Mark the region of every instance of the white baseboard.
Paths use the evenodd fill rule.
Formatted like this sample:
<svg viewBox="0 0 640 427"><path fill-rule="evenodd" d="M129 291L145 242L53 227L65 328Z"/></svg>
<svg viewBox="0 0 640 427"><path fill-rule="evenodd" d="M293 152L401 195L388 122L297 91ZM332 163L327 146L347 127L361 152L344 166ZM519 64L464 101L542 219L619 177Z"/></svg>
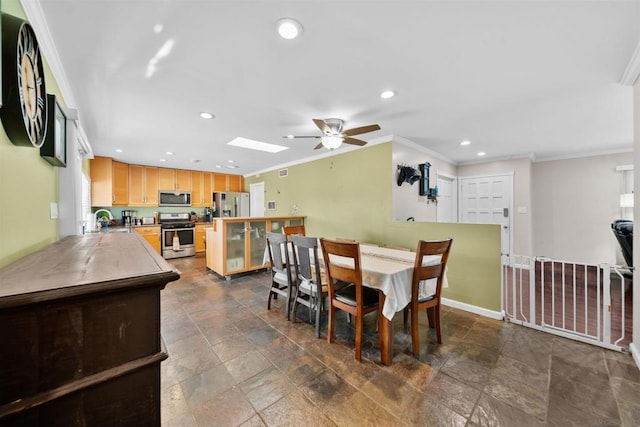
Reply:
<svg viewBox="0 0 640 427"><path fill-rule="evenodd" d="M498 320L503 320L505 316L503 311L495 311L476 306L445 298L441 298L441 303L446 306L452 307L458 309L476 314Z"/></svg>
<svg viewBox="0 0 640 427"><path fill-rule="evenodd" d="M638 368L640 369L640 351L637 346L633 343L630 343L629 348L629 350Z"/></svg>

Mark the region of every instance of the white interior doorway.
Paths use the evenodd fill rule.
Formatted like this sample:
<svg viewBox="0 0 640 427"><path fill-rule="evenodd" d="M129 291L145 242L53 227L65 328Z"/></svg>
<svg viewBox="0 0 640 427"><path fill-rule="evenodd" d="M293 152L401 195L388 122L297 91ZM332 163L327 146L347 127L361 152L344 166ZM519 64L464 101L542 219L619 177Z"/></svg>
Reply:
<svg viewBox="0 0 640 427"><path fill-rule="evenodd" d="M513 197L513 173L505 174L468 177L459 177L459 189L460 199L459 222L482 224L499 224L501 228L501 248L502 254L510 254L512 246L512 235L511 231L513 227L512 203Z"/></svg>
<svg viewBox="0 0 640 427"><path fill-rule="evenodd" d="M265 212L264 195L264 182L258 182L260 183L250 184L250 217L263 217Z"/></svg>
<svg viewBox="0 0 640 427"><path fill-rule="evenodd" d="M436 218L437 222L458 222L458 208L457 185L456 178L454 177L438 173L437 178L438 193L437 210Z"/></svg>

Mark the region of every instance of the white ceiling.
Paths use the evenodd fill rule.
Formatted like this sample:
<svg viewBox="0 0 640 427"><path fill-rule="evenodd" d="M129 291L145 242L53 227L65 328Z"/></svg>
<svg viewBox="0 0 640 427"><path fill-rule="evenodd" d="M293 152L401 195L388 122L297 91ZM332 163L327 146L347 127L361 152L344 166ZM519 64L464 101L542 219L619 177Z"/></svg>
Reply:
<svg viewBox="0 0 640 427"><path fill-rule="evenodd" d="M362 1L39 0L71 90L69 106L79 109L80 119L94 153L134 163L211 171L233 159L239 169L223 171L245 175L326 152L312 150L318 139L282 139L284 134L321 135L310 119L336 117L346 120L346 128L378 123L382 130L361 136L374 143L398 136L432 150L455 163L477 162L477 151L486 151L485 160L522 156L543 159L632 149L632 88L618 83L640 40L640 1ZM261 153L225 145L237 136L291 147L278 154ZM305 27L303 36L291 42L278 37L275 24L281 17L294 17ZM154 76L144 77L149 62L168 39L175 40L171 53L158 61ZM393 99L380 99L379 93L388 87L398 92ZM217 118L205 121L197 116L202 111L212 112ZM467 148L458 145L464 138L473 141ZM156 23L164 27L159 34L153 33Z"/></svg>

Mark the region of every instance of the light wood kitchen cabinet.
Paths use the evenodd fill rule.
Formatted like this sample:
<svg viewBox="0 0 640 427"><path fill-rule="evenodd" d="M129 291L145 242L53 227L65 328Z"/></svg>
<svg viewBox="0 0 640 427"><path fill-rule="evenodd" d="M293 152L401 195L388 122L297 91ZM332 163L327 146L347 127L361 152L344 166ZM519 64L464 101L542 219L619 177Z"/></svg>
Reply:
<svg viewBox="0 0 640 427"><path fill-rule="evenodd" d="M153 248L161 255L161 226L138 226L133 228L136 232L142 235L146 241L150 243Z"/></svg>
<svg viewBox="0 0 640 427"><path fill-rule="evenodd" d="M209 172L191 171L191 185L192 207L203 207L212 206L213 178L213 173Z"/></svg>
<svg viewBox="0 0 640 427"><path fill-rule="evenodd" d="M219 192L244 192L244 178L242 175L222 174L216 173L214 177L214 191Z"/></svg>
<svg viewBox="0 0 640 427"><path fill-rule="evenodd" d="M129 172L127 164L115 161L111 158L96 156L91 162L91 186L92 200L91 205L96 207L119 206L127 206L129 202L128 189L128 178Z"/></svg>
<svg viewBox="0 0 640 427"><path fill-rule="evenodd" d="M293 224L304 225L304 217L298 216L294 217L272 217L230 218L214 218L212 225L206 229L206 266L218 274L227 278L234 274L265 268L266 231L272 231L272 225L276 226Z"/></svg>
<svg viewBox="0 0 640 427"><path fill-rule="evenodd" d="M211 227L210 223L205 224L195 224L195 253L203 253L205 250L206 244L205 246L206 230L207 227Z"/></svg>
<svg viewBox="0 0 640 427"><path fill-rule="evenodd" d="M129 206L158 206L158 168L154 167L137 165L129 165Z"/></svg>
<svg viewBox="0 0 640 427"><path fill-rule="evenodd" d="M159 168L158 181L159 190L168 190L191 191L191 171L179 169Z"/></svg>

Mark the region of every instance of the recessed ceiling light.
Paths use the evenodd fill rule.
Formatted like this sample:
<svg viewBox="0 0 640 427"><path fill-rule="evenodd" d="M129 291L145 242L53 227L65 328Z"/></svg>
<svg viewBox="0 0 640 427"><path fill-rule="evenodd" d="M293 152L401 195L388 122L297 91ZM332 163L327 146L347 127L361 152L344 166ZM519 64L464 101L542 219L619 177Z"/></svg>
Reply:
<svg viewBox="0 0 640 427"><path fill-rule="evenodd" d="M289 139L294 139L294 135L290 135L292 134L288 135L285 137Z"/></svg>
<svg viewBox="0 0 640 427"><path fill-rule="evenodd" d="M234 169L239 167L236 165L226 165L225 167L230 169Z"/></svg>
<svg viewBox="0 0 640 427"><path fill-rule="evenodd" d="M161 162L166 162L167 160L162 158L158 160Z"/></svg>
<svg viewBox="0 0 640 427"><path fill-rule="evenodd" d="M281 37L288 40L294 39L303 33L303 29L301 24L297 21L293 19L289 18L282 18L277 23L278 32Z"/></svg>
<svg viewBox="0 0 640 427"><path fill-rule="evenodd" d="M200 115L201 118L206 119L213 119L215 117L212 113L206 112L201 112Z"/></svg>
<svg viewBox="0 0 640 427"><path fill-rule="evenodd" d="M123 151L122 149L115 149L115 152L120 153L124 152Z"/></svg>
<svg viewBox="0 0 640 427"><path fill-rule="evenodd" d="M158 34L162 32L163 28L162 24L156 24L155 26L154 24L153 30L155 34Z"/></svg>
<svg viewBox="0 0 640 427"><path fill-rule="evenodd" d="M472 143L468 140L465 140L461 142L460 145L463 146L467 146L471 144Z"/></svg>
<svg viewBox="0 0 640 427"><path fill-rule="evenodd" d="M478 151L477 156L480 156L481 157L486 155L486 152L479 152Z"/></svg>
<svg viewBox="0 0 640 427"><path fill-rule="evenodd" d="M174 153L169 151L168 151L166 152L165 153L165 154L170 155L174 155Z"/></svg>
<svg viewBox="0 0 640 427"><path fill-rule="evenodd" d="M219 165L215 165L216 168L220 168L223 166Z"/></svg>
<svg viewBox="0 0 640 427"><path fill-rule="evenodd" d="M386 99L392 98L396 94L395 91L391 90L384 90L380 95L381 98Z"/></svg>
<svg viewBox="0 0 640 427"><path fill-rule="evenodd" d="M198 159L194 159L193 158L192 163L198 163L202 161Z"/></svg>

